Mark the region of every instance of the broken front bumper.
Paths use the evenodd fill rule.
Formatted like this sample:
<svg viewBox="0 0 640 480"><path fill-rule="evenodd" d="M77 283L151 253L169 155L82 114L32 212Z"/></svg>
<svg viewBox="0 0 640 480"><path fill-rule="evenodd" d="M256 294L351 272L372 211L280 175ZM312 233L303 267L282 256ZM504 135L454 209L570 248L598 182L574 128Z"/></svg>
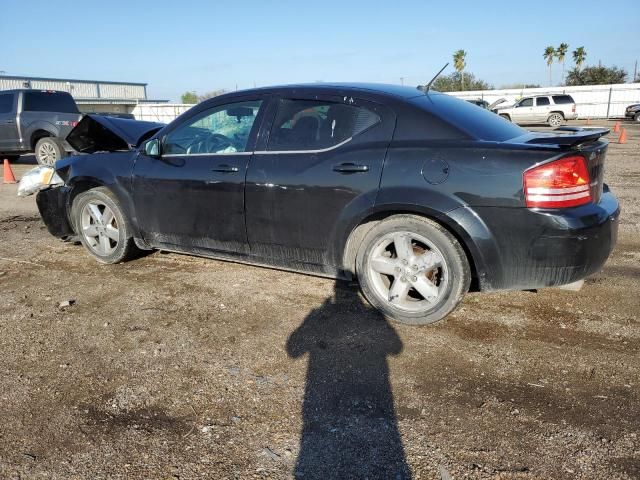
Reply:
<svg viewBox="0 0 640 480"><path fill-rule="evenodd" d="M68 216L69 198L70 188L65 186L51 188L38 192L36 196L36 202L41 216L49 232L54 236L65 239L74 236L75 233L70 223Z"/></svg>

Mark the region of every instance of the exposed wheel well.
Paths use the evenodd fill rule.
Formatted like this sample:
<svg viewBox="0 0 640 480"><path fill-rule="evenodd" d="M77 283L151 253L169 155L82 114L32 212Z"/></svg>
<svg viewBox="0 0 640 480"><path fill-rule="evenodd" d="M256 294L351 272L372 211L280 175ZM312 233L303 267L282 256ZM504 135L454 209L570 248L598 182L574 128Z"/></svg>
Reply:
<svg viewBox="0 0 640 480"><path fill-rule="evenodd" d="M499 113L499 116L504 118L510 121L511 121L511 118L509 114L505 113Z"/></svg>
<svg viewBox="0 0 640 480"><path fill-rule="evenodd" d="M75 199L79 194L96 187L102 187L103 185L95 180L91 179L85 179L74 182L69 196L69 211Z"/></svg>
<svg viewBox="0 0 640 480"><path fill-rule="evenodd" d="M356 257L361 244L365 236L375 225L389 217L396 215L403 214L421 216L437 223L449 231L458 241L462 247L468 260L472 278L470 291L479 291L479 281L476 266L472 255L464 239L447 224L432 216L412 211L396 210L398 211L387 211L374 214L366 218L351 231L348 238L343 251L343 269L349 274L355 277L356 273Z"/></svg>
<svg viewBox="0 0 640 480"><path fill-rule="evenodd" d="M46 130L40 129L32 133L31 138L30 144L31 150L34 150L37 143L41 138L50 137L54 137L56 136L52 133Z"/></svg>
<svg viewBox="0 0 640 480"><path fill-rule="evenodd" d="M560 114L564 119L564 113L561 111L551 111L549 114L549 116L553 114Z"/></svg>

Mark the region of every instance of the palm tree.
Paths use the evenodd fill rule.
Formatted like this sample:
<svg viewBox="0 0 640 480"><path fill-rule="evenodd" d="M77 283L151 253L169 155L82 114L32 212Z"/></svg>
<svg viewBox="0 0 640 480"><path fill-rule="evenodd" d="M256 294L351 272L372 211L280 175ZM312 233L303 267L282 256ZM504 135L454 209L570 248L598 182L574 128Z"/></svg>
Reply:
<svg viewBox="0 0 640 480"><path fill-rule="evenodd" d="M565 57L568 51L569 45L565 43L561 43L559 47L556 50L556 57L558 60L562 65L562 77L564 83L565 75Z"/></svg>
<svg viewBox="0 0 640 480"><path fill-rule="evenodd" d="M461 74L461 90L464 90L464 69L466 66L466 52L461 49L453 53L454 66L457 71Z"/></svg>
<svg viewBox="0 0 640 480"><path fill-rule="evenodd" d="M543 56L546 61L547 65L549 68L549 81L550 87L552 84L552 77L551 66L556 53L554 47L550 46L549 46L545 48Z"/></svg>
<svg viewBox="0 0 640 480"><path fill-rule="evenodd" d="M584 47L581 46L572 52L574 61L577 69L580 70L580 69L586 58L587 54L587 53L584 48Z"/></svg>

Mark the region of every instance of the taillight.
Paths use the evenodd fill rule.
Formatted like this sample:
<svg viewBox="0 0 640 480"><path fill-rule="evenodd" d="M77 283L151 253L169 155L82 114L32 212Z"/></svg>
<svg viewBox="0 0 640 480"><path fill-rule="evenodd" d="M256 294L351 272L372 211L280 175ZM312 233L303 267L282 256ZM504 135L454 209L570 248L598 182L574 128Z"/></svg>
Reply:
<svg viewBox="0 0 640 480"><path fill-rule="evenodd" d="M590 191L590 179L586 159L582 156L576 155L560 159L528 170L524 172L524 186L526 206L532 208L559 208L572 207L589 203L592 199Z"/></svg>

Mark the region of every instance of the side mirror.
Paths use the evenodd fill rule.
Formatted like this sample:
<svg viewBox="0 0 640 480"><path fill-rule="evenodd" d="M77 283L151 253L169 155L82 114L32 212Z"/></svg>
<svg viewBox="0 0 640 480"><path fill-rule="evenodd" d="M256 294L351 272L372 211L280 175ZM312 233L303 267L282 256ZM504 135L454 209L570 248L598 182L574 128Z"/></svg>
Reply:
<svg viewBox="0 0 640 480"><path fill-rule="evenodd" d="M156 138L147 141L144 145L144 153L148 156L154 158L160 158L161 154L161 147L160 140Z"/></svg>

